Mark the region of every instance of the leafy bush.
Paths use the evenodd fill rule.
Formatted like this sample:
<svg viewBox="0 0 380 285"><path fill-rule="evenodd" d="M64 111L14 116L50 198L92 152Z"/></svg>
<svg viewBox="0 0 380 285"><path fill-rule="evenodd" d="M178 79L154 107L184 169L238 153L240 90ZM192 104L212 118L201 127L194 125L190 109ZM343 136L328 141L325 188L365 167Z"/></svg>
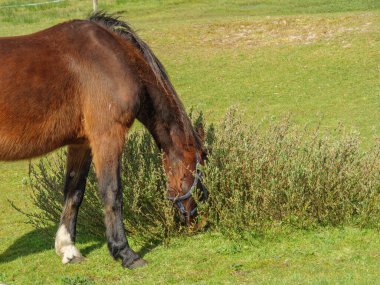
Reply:
<svg viewBox="0 0 380 285"><path fill-rule="evenodd" d="M242 236L246 233L263 233L274 228L293 227L306 229L322 226L354 225L364 227L380 227L380 144L376 144L367 151L362 150L358 135L352 132L348 133L341 128L337 129L334 135L323 134L318 128L310 130L298 127L286 119L279 122L269 120L259 125L252 126L241 121L236 110L230 109L221 125L206 127L207 145L211 151L204 171L206 184L210 193L208 201L200 206L200 219L207 220L210 228L231 236ZM183 231L176 221L176 212L166 198L165 179L161 165L161 156L148 133L144 131L137 131L129 135L123 156L122 177L124 188L124 213L126 227L130 234L138 236L142 242L164 240ZM59 221L63 198L62 193L64 173L65 153L59 152L30 165L30 184L32 201L38 210L33 213L27 213L30 223L39 228L43 228ZM88 181L85 199L80 211L79 220L79 229L103 236L102 209L96 194L96 182L93 170L91 170ZM198 117L196 122L202 121L202 117Z"/></svg>
<svg viewBox="0 0 380 285"><path fill-rule="evenodd" d="M373 148L365 152L361 149L358 135L354 133L346 133L342 128L338 128L334 136L323 135L318 128L313 130L301 129L286 119L278 123L270 122L268 127L258 126L252 127L240 121L233 110L227 116L223 124L218 128L216 137L206 170L206 183L210 190L209 206L206 210L209 221L214 227L228 234L241 234L247 231L265 231L274 227L283 225L306 229L321 226L357 225L365 227L380 227L380 145L376 144Z"/></svg>

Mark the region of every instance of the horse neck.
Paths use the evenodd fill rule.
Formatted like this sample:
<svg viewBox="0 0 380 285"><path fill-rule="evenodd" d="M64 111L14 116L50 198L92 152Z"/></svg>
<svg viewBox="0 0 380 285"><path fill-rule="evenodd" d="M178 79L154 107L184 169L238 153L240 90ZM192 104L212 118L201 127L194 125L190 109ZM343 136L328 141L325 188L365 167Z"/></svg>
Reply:
<svg viewBox="0 0 380 285"><path fill-rule="evenodd" d="M159 86L145 88L147 91L144 96L140 112L137 119L142 122L150 132L159 148L164 151L166 157L170 160L186 160L187 157L192 156L194 157L198 147L197 139L190 120L186 114L182 105L175 93L175 91L166 90Z"/></svg>

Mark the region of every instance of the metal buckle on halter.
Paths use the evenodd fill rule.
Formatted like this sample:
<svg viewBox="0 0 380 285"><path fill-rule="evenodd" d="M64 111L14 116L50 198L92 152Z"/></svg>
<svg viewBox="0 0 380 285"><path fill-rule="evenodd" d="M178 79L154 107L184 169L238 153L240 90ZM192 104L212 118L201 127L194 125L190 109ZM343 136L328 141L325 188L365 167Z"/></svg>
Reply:
<svg viewBox="0 0 380 285"><path fill-rule="evenodd" d="M193 193L197 188L199 181L201 186L201 191L203 200L207 199L208 193L207 189L204 185L202 181L202 174L200 170L200 165L198 157L198 154L196 154L196 169L195 178L193 183L189 191L183 195L182 196L172 197L166 197L170 200L177 204L179 210L180 210L181 214L185 216L185 219L188 213L185 208L182 202L183 201L191 197ZM196 207L189 213L189 217L192 217L197 211L197 207Z"/></svg>

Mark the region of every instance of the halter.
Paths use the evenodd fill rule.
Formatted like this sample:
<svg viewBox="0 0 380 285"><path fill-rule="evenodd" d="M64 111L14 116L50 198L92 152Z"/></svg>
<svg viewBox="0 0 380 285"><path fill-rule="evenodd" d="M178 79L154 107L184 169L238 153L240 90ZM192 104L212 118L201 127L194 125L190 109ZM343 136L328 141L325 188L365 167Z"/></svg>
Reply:
<svg viewBox="0 0 380 285"><path fill-rule="evenodd" d="M198 154L196 154L196 169L195 178L193 183L189 191L185 194L181 196L171 197L166 197L170 200L177 204L178 208L183 216L186 218L189 213L189 217L192 217L197 211L197 206L192 210L188 213L183 204L182 201L186 200L192 196L194 191L197 189L198 183L200 183L202 196L202 199L206 199L208 195L208 191L202 181L202 174L200 168L201 164L199 163Z"/></svg>

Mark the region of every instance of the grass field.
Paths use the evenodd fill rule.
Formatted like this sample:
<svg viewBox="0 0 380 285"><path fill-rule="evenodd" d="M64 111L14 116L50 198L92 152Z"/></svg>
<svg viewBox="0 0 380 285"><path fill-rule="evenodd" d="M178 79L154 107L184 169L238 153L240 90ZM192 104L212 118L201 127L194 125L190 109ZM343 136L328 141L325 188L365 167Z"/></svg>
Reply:
<svg viewBox="0 0 380 285"><path fill-rule="evenodd" d="M331 132L341 123L360 132L364 147L373 144L373 138L380 135L380 2L375 0L362 1L356 0L329 1L325 0L199 1L145 1L99 0L100 7L112 12L122 13L150 45L167 68L173 83L187 108L192 106L205 112L207 120L215 122L221 118L229 106L237 105L246 110L245 119L253 124L268 116L280 117L289 114L300 124L320 124L324 130ZM378 231L350 228L325 228L312 231L293 231L261 237L244 242L230 241L216 232L175 239L168 246L158 245L154 248L141 248L150 265L134 271L123 270L118 262L114 262L108 254L104 241L85 236L78 236L79 247L87 258L83 264L63 266L53 250L54 241L25 223L25 218L9 205L8 198L29 207L31 202L25 199L27 189L22 180L28 175L27 162L0 163L0 282L11 284L278 284L380 284L380 240ZM0 0L0 36L20 35L33 32L71 18L84 18L91 10L91 1L71 1L35 7L1 8L5 6L44 1L32 0Z"/></svg>

